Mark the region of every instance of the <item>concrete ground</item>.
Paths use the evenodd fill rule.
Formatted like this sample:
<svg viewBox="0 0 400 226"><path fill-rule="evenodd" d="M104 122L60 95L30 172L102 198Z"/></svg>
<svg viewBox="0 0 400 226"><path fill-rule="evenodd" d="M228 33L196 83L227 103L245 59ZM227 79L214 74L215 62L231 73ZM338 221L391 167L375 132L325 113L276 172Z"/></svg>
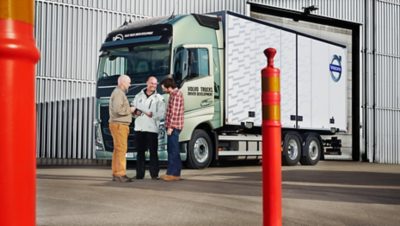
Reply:
<svg viewBox="0 0 400 226"><path fill-rule="evenodd" d="M154 181L148 178L130 183L122 184L111 181L111 170L107 167L49 167L37 169L37 225L219 225L262 225L261 165L240 165L230 164L225 166L213 167L202 170L183 169L182 173L184 180L177 182ZM284 225L399 225L400 219L400 165L383 165L345 161L322 161L316 166L282 167L282 220ZM134 176L134 169L128 169L128 176ZM161 174L166 171L163 167Z"/></svg>

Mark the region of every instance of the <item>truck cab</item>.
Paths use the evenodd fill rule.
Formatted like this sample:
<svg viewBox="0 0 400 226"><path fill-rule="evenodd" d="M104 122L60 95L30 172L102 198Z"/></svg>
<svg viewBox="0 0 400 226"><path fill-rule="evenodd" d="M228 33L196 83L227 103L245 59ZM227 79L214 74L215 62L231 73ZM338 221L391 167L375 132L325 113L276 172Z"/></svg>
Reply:
<svg viewBox="0 0 400 226"><path fill-rule="evenodd" d="M145 82L148 76L155 76L159 82L168 76L172 76L185 97L185 126L180 136L182 161L187 159L187 153L188 143L192 136L199 133L198 127L207 127L208 132L221 124L220 114L215 115L215 110L220 108L219 92L215 92L215 87L219 87L219 83L220 71L219 55L221 51L217 37L222 38L221 21L215 16L205 16L194 14L191 15L152 18L132 23L126 23L116 30L109 33L105 41L101 46L97 78L96 107L96 159L111 159L113 147L111 134L108 128L108 108L110 95L117 84L117 79L120 74L125 74L131 77L132 82L126 96L131 101L138 92L146 86ZM202 168L210 165L212 154L211 140L209 136L195 142L197 148L196 157L192 157L192 168ZM128 146L127 159L136 159L136 142L133 121L130 127L130 133L128 139ZM167 160L165 129L161 122L159 138L159 160ZM158 93L162 92L158 86Z"/></svg>

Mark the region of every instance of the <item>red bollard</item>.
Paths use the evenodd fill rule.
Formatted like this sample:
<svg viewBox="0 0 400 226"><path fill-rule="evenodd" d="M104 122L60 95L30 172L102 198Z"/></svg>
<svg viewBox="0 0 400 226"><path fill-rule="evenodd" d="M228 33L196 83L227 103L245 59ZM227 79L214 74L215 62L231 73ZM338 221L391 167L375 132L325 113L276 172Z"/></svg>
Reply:
<svg viewBox="0 0 400 226"><path fill-rule="evenodd" d="M0 160L0 201L2 208L0 215L0 225L7 225L26 226L35 225L36 217L36 185L35 181L36 175L35 130L35 65L39 58L39 53L35 46L33 35L34 31L33 23L34 19L34 0L28 0L0 0L0 104L1 108L0 115L1 122L0 131L0 141L2 153Z"/></svg>
<svg viewBox="0 0 400 226"><path fill-rule="evenodd" d="M273 59L276 53L276 50L272 48L267 48L264 52L268 59L268 66L261 70L262 76L262 112L263 116L262 133L262 157L263 191L263 225L278 226L282 225L281 195L281 133L280 110L280 71L278 68L274 68Z"/></svg>

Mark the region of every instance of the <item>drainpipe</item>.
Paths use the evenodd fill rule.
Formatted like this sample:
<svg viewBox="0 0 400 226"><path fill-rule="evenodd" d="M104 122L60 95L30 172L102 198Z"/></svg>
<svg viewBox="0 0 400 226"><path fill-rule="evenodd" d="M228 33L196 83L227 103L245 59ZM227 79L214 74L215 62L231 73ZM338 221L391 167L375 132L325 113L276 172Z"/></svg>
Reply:
<svg viewBox="0 0 400 226"><path fill-rule="evenodd" d="M364 117L363 122L362 128L363 126L364 144L364 153L365 159L362 159L365 161L369 159L368 150L368 96L368 91L367 93L368 87L368 52L369 40L368 36L369 28L369 22L368 15L369 3L368 5L369 0L365 0L364 3L365 8L364 15L364 66L363 64L364 69L363 82L364 80L363 99L363 113Z"/></svg>
<svg viewBox="0 0 400 226"><path fill-rule="evenodd" d="M376 53L377 55L376 48L376 0L373 0L372 11L373 15L372 16L372 20L373 26L372 30L373 58L373 68L372 66L373 74L373 79L372 83L373 93L373 123L372 121L373 127L373 162L375 162L376 156L376 75L377 71L376 66Z"/></svg>

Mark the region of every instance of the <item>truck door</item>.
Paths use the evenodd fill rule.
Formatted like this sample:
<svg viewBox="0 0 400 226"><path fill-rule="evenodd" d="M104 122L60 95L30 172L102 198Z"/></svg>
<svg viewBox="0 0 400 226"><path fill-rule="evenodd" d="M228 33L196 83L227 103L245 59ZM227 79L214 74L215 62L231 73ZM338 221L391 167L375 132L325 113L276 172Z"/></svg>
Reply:
<svg viewBox="0 0 400 226"><path fill-rule="evenodd" d="M214 79L212 67L212 49L210 45L184 45L176 50L174 64L174 78L184 95L185 108L185 128L195 127L199 123L212 119L214 111Z"/></svg>

